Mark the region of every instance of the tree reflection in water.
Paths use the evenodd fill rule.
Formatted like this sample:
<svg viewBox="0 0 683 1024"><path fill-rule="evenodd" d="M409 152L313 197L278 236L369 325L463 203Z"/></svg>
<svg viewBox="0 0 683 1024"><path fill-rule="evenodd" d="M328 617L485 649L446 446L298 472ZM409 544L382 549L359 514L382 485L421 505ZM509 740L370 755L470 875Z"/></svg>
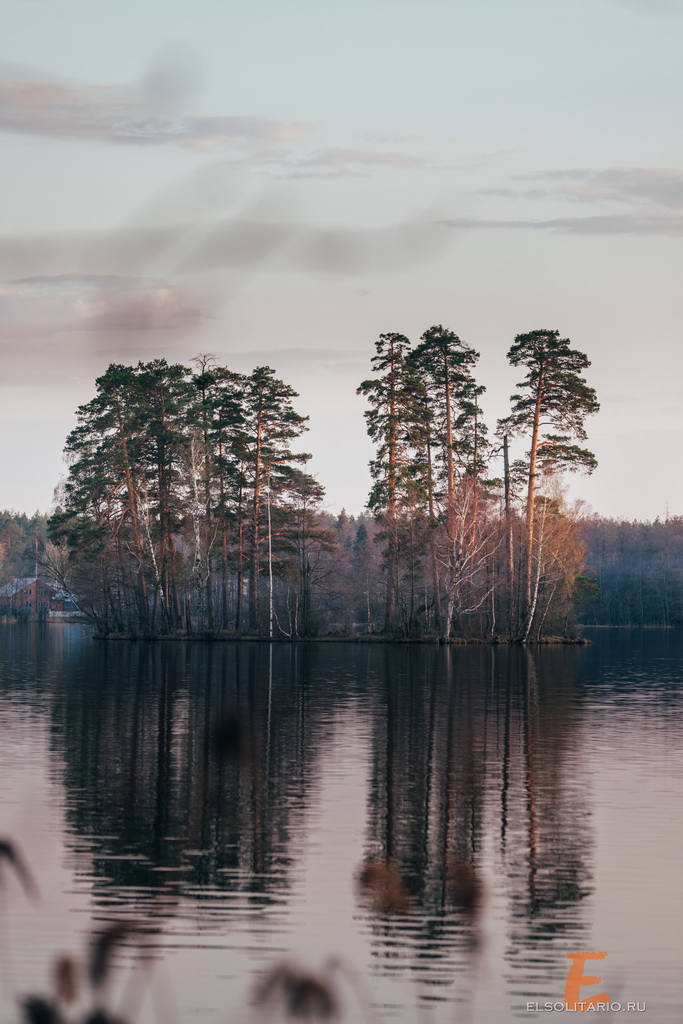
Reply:
<svg viewBox="0 0 683 1024"><path fill-rule="evenodd" d="M365 866L348 862L345 879L330 865L329 887L336 890L369 865L383 865L406 899L358 904L358 928L371 945L371 972L412 974L420 1002L459 998L464 1014L471 1012L476 984L486 985L490 910L495 899L503 922L506 986L512 1003L562 991L564 949L589 947L582 902L591 889L593 845L588 780L581 766L583 649L449 648L423 646L169 642L83 643L58 650L28 631L16 640L35 669L30 679L4 679L3 692L11 701L15 686L46 697L51 719L51 745L67 786L68 844L90 851L93 899L105 919L113 913L141 914L162 931L184 899L203 928L217 933L236 928L250 909L263 915L287 905L301 871L299 838L315 821L320 777L328 761L333 730L365 731L370 741L356 769L366 801ZM205 895L218 892L241 897L220 905Z"/></svg>

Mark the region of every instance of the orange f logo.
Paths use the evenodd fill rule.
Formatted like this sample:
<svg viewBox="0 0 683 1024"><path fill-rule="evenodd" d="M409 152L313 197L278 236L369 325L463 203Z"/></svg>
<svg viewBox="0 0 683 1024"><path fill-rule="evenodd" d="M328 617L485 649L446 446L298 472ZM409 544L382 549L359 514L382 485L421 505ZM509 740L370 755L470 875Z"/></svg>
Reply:
<svg viewBox="0 0 683 1024"><path fill-rule="evenodd" d="M590 1006L594 1006L600 1003L610 1003L610 997L606 994L594 995L581 1000L580 991L582 986L598 984L603 980L596 976L583 975L583 971L586 960L600 960L608 955L604 952L581 952L573 954L569 953L566 954L572 963L567 975L564 997L569 1009L577 1011L584 1011Z"/></svg>

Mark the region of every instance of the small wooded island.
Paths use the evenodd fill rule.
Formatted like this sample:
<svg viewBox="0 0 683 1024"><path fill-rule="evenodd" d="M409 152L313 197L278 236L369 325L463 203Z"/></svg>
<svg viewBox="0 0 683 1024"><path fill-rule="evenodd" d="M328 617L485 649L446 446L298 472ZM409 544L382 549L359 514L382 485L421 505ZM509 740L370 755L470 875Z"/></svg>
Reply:
<svg viewBox="0 0 683 1024"><path fill-rule="evenodd" d="M508 411L489 433L480 404L485 390L475 376L479 354L449 329L433 325L414 346L400 333L381 334L375 345L371 376L360 384L369 435L375 446L367 514L331 526L332 517L321 510L324 487L305 470L310 456L296 447L308 421L293 406L298 394L265 365L244 376L205 355L193 359L193 369L161 359L132 366L113 364L96 382L96 396L77 410L77 425L65 443L68 472L50 522L45 564L56 586L74 596L101 636L246 636L289 640L326 636L525 642L575 638L574 605L589 584L576 511L564 499L559 477L566 470L592 472L597 460L585 446L585 419L599 409L594 389L584 379L590 360L554 329L518 334L506 357L522 373Z"/></svg>

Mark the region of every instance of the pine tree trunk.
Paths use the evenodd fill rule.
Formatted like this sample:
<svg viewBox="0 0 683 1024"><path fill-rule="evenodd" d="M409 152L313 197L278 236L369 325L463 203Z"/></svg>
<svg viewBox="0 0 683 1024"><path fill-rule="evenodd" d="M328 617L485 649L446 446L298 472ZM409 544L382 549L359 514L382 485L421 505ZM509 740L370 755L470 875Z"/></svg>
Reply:
<svg viewBox="0 0 683 1024"><path fill-rule="evenodd" d="M119 436L119 444L122 454L124 466L124 473L128 498L128 512L130 516L134 546L138 563L138 574L140 617L143 628L147 626L149 615L147 588L147 584L144 567L144 551L139 519L139 504L137 490L135 486L129 459L128 447L125 435L120 404L116 401Z"/></svg>
<svg viewBox="0 0 683 1024"><path fill-rule="evenodd" d="M448 532L449 540L453 539L454 532L455 494L455 474L453 454L453 440L450 378L447 353L444 348L444 375L445 397L446 425L447 486L447 500L448 504L447 515Z"/></svg>
<svg viewBox="0 0 683 1024"><path fill-rule="evenodd" d="M507 577L507 603L508 629L509 635L513 636L514 606L514 583L515 579L514 566L513 531L511 504L511 487L509 461L508 438L507 433L503 439L504 469L504 490L506 545Z"/></svg>
<svg viewBox="0 0 683 1024"><path fill-rule="evenodd" d="M528 615L531 602L533 545L534 539L535 500L537 467L537 457L544 382L543 367L541 362L537 386L530 455L526 516L527 540L525 579L525 615Z"/></svg>
<svg viewBox="0 0 683 1024"><path fill-rule="evenodd" d="M254 491L253 495L250 545L249 584L249 628L251 632L256 632L259 627L259 595L258 590L260 565L259 564L260 545L259 526L261 495L261 477L262 473L261 456L262 423L260 410L259 409L257 428L256 453L254 475Z"/></svg>
<svg viewBox="0 0 683 1024"><path fill-rule="evenodd" d="M397 509L396 492L396 447L397 443L396 430L396 372L392 346L392 356L390 386L389 428L389 464L388 481L389 497L388 506L389 540L387 575L387 586L384 633L389 634L394 634L396 626L396 608L398 565Z"/></svg>
<svg viewBox="0 0 683 1024"><path fill-rule="evenodd" d="M442 611L440 576L436 551L436 521L433 490L433 474L431 450L431 443L428 439L427 446L427 471L428 501L430 536L430 550L434 603L436 613L434 627L437 634L441 627Z"/></svg>
<svg viewBox="0 0 683 1024"><path fill-rule="evenodd" d="M267 475L267 518L268 540L268 565L269 587L269 615L268 636L271 641L273 638L273 616L274 612L273 597L273 570L272 547L271 497L271 485L270 468Z"/></svg>
<svg viewBox="0 0 683 1024"><path fill-rule="evenodd" d="M210 630L214 629L215 624L211 554L210 548L212 543L209 539L213 534L212 528L214 517L211 499L211 460L209 448L209 438L208 421L206 413L206 392L202 390L203 428L204 458L204 491L205 523L207 540L206 547L206 574L205 581L207 620L207 625Z"/></svg>
<svg viewBox="0 0 683 1024"><path fill-rule="evenodd" d="M239 512L238 537L238 553L236 583L235 631L240 634L242 624L243 568L244 526L243 528L241 506Z"/></svg>

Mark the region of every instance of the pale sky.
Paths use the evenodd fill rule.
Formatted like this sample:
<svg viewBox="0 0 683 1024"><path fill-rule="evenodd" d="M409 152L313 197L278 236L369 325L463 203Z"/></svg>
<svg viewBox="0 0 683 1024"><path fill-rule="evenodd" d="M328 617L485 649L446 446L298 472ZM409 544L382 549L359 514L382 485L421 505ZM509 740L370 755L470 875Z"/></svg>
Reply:
<svg viewBox="0 0 683 1024"><path fill-rule="evenodd" d="M490 427L504 413L516 377L504 357L517 332L556 327L593 360L589 376L603 407L588 429L600 466L592 478L571 484L596 512L630 518L683 514L683 483L675 468L683 441L682 395L683 139L681 131L683 0L538 0L514 5L488 0L349 0L339 7L311 0L97 2L82 0L3 0L0 51L0 342L2 353L0 507L46 510L63 469L61 451L77 405L92 397L94 378L110 363L162 357L183 362L207 350L241 371L268 362L301 393L297 409L311 418L304 442L332 509L360 510L367 497L369 448L356 386L367 374L377 334L397 330L415 340L432 323L444 323L480 351L485 410Z"/></svg>

